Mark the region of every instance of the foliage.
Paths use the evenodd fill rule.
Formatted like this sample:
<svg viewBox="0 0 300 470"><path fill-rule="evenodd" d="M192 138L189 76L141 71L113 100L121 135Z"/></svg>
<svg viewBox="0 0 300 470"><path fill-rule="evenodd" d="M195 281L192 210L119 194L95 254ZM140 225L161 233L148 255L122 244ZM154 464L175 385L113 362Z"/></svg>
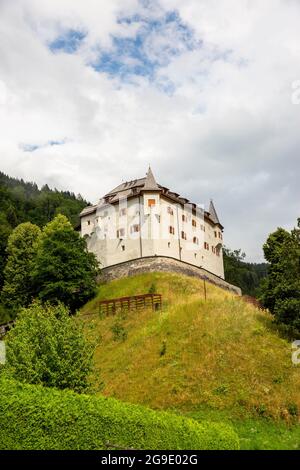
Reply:
<svg viewBox="0 0 300 470"><path fill-rule="evenodd" d="M120 321L121 320L116 320L113 325L112 324L111 330L113 334L113 340L116 341L125 341L127 338L127 332L126 330Z"/></svg>
<svg viewBox="0 0 300 470"><path fill-rule="evenodd" d="M256 296L258 292L258 289L262 280L267 274L268 265L265 263L247 263L244 261L246 256L240 249L232 251L224 246L223 252L224 268L226 281L240 287L243 293L252 296Z"/></svg>
<svg viewBox="0 0 300 470"><path fill-rule="evenodd" d="M58 215L44 227L38 248L32 272L32 277L36 292L39 298L43 301L49 301L53 303L57 301L61 301L70 308L72 312L84 304L88 299L92 297L96 289L96 277L98 273L98 264L94 255L88 252L86 246L86 242L73 228L71 224L65 216Z"/></svg>
<svg viewBox="0 0 300 470"><path fill-rule="evenodd" d="M148 293L151 294L155 294L157 292L157 288L155 284L156 283L152 283L150 287L149 288Z"/></svg>
<svg viewBox="0 0 300 470"><path fill-rule="evenodd" d="M232 410L212 410L209 406L204 406L198 411L187 412L187 416L200 422L205 421L225 422L231 425L239 437L241 450L300 450L300 427L296 419L294 423L287 424L281 421L273 420L263 417L255 418L245 415L239 419L234 418L232 414Z"/></svg>
<svg viewBox="0 0 300 470"><path fill-rule="evenodd" d="M35 302L29 308L21 310L14 326L6 336L6 342L7 362L5 366L7 374L21 381L36 384L40 384L61 389L70 388L79 392L84 391L88 385L88 377L92 364L93 346L85 338L81 322L75 317L70 317L69 312L61 303L56 306L45 305Z"/></svg>
<svg viewBox="0 0 300 470"><path fill-rule="evenodd" d="M29 222L18 225L9 236L7 247L7 255L8 253L7 263L4 272L4 285L1 294L3 305L15 311L21 306L27 306L31 303L33 292L31 278L31 273L35 256L36 254L41 232L38 226L32 224Z"/></svg>
<svg viewBox="0 0 300 470"><path fill-rule="evenodd" d="M257 418L260 405L265 405L267 417L290 423L292 418L287 404L295 403L300 411L300 398L299 391L300 381L299 370L291 361L291 343L280 335L281 330L270 313L245 302L242 298L207 282L207 298L205 302L203 281L176 273L145 273L136 276L112 281L101 286L97 297L83 307L81 313L88 330L93 325L93 335L103 337L95 352L95 366L101 369L100 379L94 370L92 374L96 391L129 402L142 404L156 409L165 408L175 409L179 412L196 411L202 406L220 410L229 410L232 417L244 419L245 415ZM161 311L130 311L122 322L129 336L125 342L113 342L111 327L115 320L114 315L99 319L98 306L100 300L127 296L146 292L154 281L162 296L164 307ZM166 355L159 355L166 340ZM228 393L216 394L217 390Z"/></svg>
<svg viewBox="0 0 300 470"><path fill-rule="evenodd" d="M76 196L72 193L67 191L52 190L46 185L39 190L35 183L27 183L22 180L11 178L0 172L0 289L3 284L3 272L6 262L6 248L8 237L12 230L21 223L29 221L41 227L50 221L53 217L59 213L66 215L74 227L79 226L79 213L87 204L80 195Z"/></svg>
<svg viewBox="0 0 300 470"><path fill-rule="evenodd" d="M78 395L69 391L61 391L29 385L22 385L15 382L2 379L0 383L0 412L1 416L0 439L0 450L36 449L91 450L109 448L109 444L123 448L166 450L193 449L197 450L208 449L239 449L238 438L230 426L222 424L205 422L199 423L193 420L163 412L156 412L140 406L126 404L111 398Z"/></svg>
<svg viewBox="0 0 300 470"><path fill-rule="evenodd" d="M277 321L300 331L300 219L298 219L298 227L289 232L279 227L274 233L270 234L263 248L266 260L270 263L269 272L268 276L263 283L261 289L261 295L260 299L263 305L267 308L274 314Z"/></svg>

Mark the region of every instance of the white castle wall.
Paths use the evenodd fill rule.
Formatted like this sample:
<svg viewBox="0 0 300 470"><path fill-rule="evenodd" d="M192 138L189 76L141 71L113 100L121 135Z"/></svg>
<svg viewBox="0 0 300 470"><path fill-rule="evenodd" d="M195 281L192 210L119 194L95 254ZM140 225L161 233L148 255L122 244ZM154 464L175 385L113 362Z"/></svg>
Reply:
<svg viewBox="0 0 300 470"><path fill-rule="evenodd" d="M87 237L88 249L95 253L101 266L105 267L146 256L168 256L204 268L220 277L224 278L223 260L221 246L222 241L220 227L203 218L203 213L193 214L191 205L184 207L161 196L158 192L150 193L146 192L144 195L122 200L117 204L99 206L93 214L84 215L81 220L81 235ZM155 200L155 205L148 207L148 199ZM139 226L139 231L133 232L133 226ZM209 249L204 249L204 242L208 243ZM182 232L186 233L186 240L182 238ZM192 242L195 236L198 243ZM169 233L171 226L173 233ZM183 222L182 215L186 216ZM218 246L219 257L216 250Z"/></svg>

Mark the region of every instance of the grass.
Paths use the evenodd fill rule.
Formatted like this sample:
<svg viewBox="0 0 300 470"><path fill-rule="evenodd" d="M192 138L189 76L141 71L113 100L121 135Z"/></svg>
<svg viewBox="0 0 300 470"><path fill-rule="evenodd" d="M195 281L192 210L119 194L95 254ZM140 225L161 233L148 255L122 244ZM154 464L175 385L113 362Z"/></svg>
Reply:
<svg viewBox="0 0 300 470"><path fill-rule="evenodd" d="M300 440L298 421L300 378L299 369L291 363L291 344L279 334L270 314L245 303L242 299L211 284L207 284L207 301L204 300L203 281L182 275L167 273L150 273L116 281L100 286L98 296L84 307L81 313L86 322L87 330L98 342L95 357L95 370L93 375L94 391L129 402L143 404L155 409L166 409L189 415L196 419L209 419L232 422L241 438L242 448L296 448ZM97 310L97 300L146 293L154 286L163 296L163 309L159 312L146 311L129 313L100 319Z"/></svg>

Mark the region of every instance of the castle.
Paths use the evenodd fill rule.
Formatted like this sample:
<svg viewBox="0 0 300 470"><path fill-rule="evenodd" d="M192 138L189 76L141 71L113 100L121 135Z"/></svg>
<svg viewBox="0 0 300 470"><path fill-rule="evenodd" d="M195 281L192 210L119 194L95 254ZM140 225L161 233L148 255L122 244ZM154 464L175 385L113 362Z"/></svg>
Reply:
<svg viewBox="0 0 300 470"><path fill-rule="evenodd" d="M224 279L223 252L222 253L223 229L211 200L208 211L156 182L150 167L145 177L121 184L107 194L95 205L86 207L80 214L81 222L81 235L86 238L88 250L95 253L101 267L105 268L129 261L149 257L166 257L175 259L206 270Z"/></svg>

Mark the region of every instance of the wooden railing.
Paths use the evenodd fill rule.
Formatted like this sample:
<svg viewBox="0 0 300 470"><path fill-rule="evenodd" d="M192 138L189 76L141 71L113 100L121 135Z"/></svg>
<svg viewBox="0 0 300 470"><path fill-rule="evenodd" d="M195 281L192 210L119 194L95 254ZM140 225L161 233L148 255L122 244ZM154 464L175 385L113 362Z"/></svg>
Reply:
<svg viewBox="0 0 300 470"><path fill-rule="evenodd" d="M104 316L113 315L119 312L123 312L143 309L150 308L153 310L157 310L161 309L162 305L162 298L161 294L140 294L142 295L131 296L105 300L99 301L97 305L100 316Z"/></svg>

